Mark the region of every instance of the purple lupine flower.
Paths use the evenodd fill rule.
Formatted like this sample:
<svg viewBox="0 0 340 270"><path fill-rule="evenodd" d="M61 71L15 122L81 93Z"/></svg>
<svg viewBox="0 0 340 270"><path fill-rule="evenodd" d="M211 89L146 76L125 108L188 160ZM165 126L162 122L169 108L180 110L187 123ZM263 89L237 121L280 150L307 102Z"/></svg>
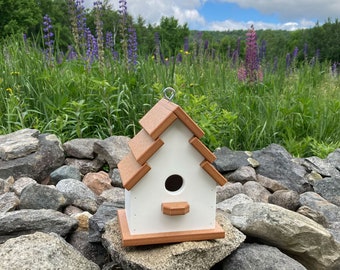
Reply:
<svg viewBox="0 0 340 270"><path fill-rule="evenodd" d="M112 32L108 32L106 33L105 44L105 48L109 51L110 51L114 59L116 59L115 54L116 53L114 49L115 44L114 43L113 36Z"/></svg>
<svg viewBox="0 0 340 270"><path fill-rule="evenodd" d="M299 47L295 47L292 55L292 61L293 61L297 58L299 49L297 48Z"/></svg>
<svg viewBox="0 0 340 270"><path fill-rule="evenodd" d="M291 65L291 54L289 53L287 53L286 58L286 72L289 73Z"/></svg>
<svg viewBox="0 0 340 270"><path fill-rule="evenodd" d="M54 35L52 31L52 25L50 17L46 14L43 18L43 26L44 40L46 48L46 56L49 62L50 60L50 63L53 59L53 49L54 41L53 39Z"/></svg>
<svg viewBox="0 0 340 270"><path fill-rule="evenodd" d="M257 50L257 41L256 32L254 29L253 24L247 33L246 48L245 64L245 68L247 76L248 81L252 83L258 81L260 78L260 68Z"/></svg>
<svg viewBox="0 0 340 270"><path fill-rule="evenodd" d="M276 72L276 71L278 67L278 58L276 55L274 59L273 67L272 71L273 73Z"/></svg>
<svg viewBox="0 0 340 270"><path fill-rule="evenodd" d="M207 40L205 40L204 45L204 51L205 53L208 49L209 45L209 41Z"/></svg>
<svg viewBox="0 0 340 270"><path fill-rule="evenodd" d="M128 42L128 63L131 68L137 64L137 52L138 48L136 31L135 28L131 27L128 30L129 35Z"/></svg>
<svg viewBox="0 0 340 270"><path fill-rule="evenodd" d="M232 66L235 67L237 63L239 57L239 53L237 49L235 49L232 54Z"/></svg>
<svg viewBox="0 0 340 270"><path fill-rule="evenodd" d="M72 45L68 45L68 47L67 60L72 60L77 58L77 54Z"/></svg>
<svg viewBox="0 0 340 270"><path fill-rule="evenodd" d="M189 41L188 37L185 37L184 42L184 48L183 46L184 53L188 53L189 51Z"/></svg>
<svg viewBox="0 0 340 270"><path fill-rule="evenodd" d="M103 23L101 19L102 7L103 9L102 2L100 1L96 1L92 4L94 5L95 17L95 21L97 40L98 54L98 58L101 69L103 70L104 66L104 46L103 27Z"/></svg>

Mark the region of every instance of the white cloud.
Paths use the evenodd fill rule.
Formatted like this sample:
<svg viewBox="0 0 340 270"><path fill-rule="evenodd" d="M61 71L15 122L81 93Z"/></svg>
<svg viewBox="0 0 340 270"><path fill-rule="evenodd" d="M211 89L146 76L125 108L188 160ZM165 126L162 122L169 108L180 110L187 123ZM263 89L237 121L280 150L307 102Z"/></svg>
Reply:
<svg viewBox="0 0 340 270"><path fill-rule="evenodd" d="M140 15L147 23L158 24L163 16L168 17L174 17L182 24L187 23L191 29L212 30L223 30L248 29L251 24L255 25L256 29L274 29L295 30L301 28L309 28L314 26L317 19L321 24L329 17L333 19L338 17L340 13L340 7L339 0L246 0L142 0L127 0L127 6L129 14L136 18ZM284 23L277 24L258 21L234 21L230 20L207 22L204 17L200 14L200 9L207 1L215 1L233 3L237 4L243 8L254 8L264 14L272 15L274 14L280 18ZM117 10L119 5L119 0L108 0L113 8ZM85 0L86 7L92 7L95 0Z"/></svg>
<svg viewBox="0 0 340 270"><path fill-rule="evenodd" d="M264 14L270 14L268 15L277 14L281 20L290 20L307 19L309 20L314 19L318 19L322 24L329 17L334 19L339 17L340 11L340 4L339 0L255 0L216 0L222 2L234 3L238 4L241 8L253 8L258 10Z"/></svg>

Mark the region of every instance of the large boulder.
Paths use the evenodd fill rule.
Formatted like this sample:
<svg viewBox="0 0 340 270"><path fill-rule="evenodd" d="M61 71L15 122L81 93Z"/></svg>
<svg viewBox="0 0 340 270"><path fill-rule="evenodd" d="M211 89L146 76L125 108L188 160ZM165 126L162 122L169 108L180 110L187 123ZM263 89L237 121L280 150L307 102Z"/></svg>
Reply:
<svg viewBox="0 0 340 270"><path fill-rule="evenodd" d="M25 235L11 239L0 245L0 269L12 270L23 269L56 269L79 270L79 269L86 270L100 270L99 266L84 257L61 237L54 233L48 233L37 232L33 234Z"/></svg>
<svg viewBox="0 0 340 270"><path fill-rule="evenodd" d="M123 269L135 269L142 270L151 269L158 270L187 269L204 270L209 269L218 262L233 252L245 240L245 236L239 231L231 225L229 221L222 215L218 215L217 220L226 232L224 239L219 239L208 241L185 242L181 243L173 244L123 248L121 242L121 236L117 219L113 219L106 225L105 232L102 239L104 247L106 247L110 254L113 262L118 265Z"/></svg>
<svg viewBox="0 0 340 270"><path fill-rule="evenodd" d="M339 269L340 265L340 246L326 229L319 224L308 218L295 212L288 210L276 205L261 203L237 204L233 209L231 215L231 223L248 236L254 237L262 241L278 248L290 254L308 269L313 270L323 270Z"/></svg>
<svg viewBox="0 0 340 270"><path fill-rule="evenodd" d="M16 237L21 235L33 233L37 231L46 232L53 232L58 234L62 236L66 236L77 228L78 222L77 220L64 214L54 210L48 209L44 209L34 210L29 209L25 210L12 211L4 213L0 213L0 244L10 238Z"/></svg>
<svg viewBox="0 0 340 270"><path fill-rule="evenodd" d="M12 175L16 179L22 177L31 177L40 183L47 178L52 171L63 165L65 157L64 156L64 151L60 141L54 134L40 134L39 131L30 129L24 129L16 132L0 136L0 178L7 178Z"/></svg>
<svg viewBox="0 0 340 270"><path fill-rule="evenodd" d="M275 247L253 243L243 243L236 251L226 258L219 264L222 266L222 270L238 270L261 269L267 269L280 270L284 269L291 270L307 270L304 266L292 258L288 256Z"/></svg>

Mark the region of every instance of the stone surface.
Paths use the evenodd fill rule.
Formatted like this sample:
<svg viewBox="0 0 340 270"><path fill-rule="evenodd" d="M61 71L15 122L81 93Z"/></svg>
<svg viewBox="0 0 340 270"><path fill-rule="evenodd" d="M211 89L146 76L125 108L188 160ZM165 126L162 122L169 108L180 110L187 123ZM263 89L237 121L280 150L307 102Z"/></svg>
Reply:
<svg viewBox="0 0 340 270"><path fill-rule="evenodd" d="M97 154L99 159L102 160L106 161L106 162L109 166L111 172L114 168L117 168L117 164L129 153L130 149L128 145L128 140L129 142L130 138L125 136L112 136L110 137L105 139L94 143L94 150L95 154Z"/></svg>
<svg viewBox="0 0 340 270"><path fill-rule="evenodd" d="M230 198L225 200L221 202L217 203L217 209L219 209L226 212L231 213L234 206L238 204L247 203L253 203L253 201L250 197L245 194L238 194Z"/></svg>
<svg viewBox="0 0 340 270"><path fill-rule="evenodd" d="M91 261L92 261L102 268L104 265L110 261L110 257L107 251L102 245L101 243L92 243L88 242L88 232L84 231L77 231L73 233L72 233L70 237L68 238L68 242L86 258ZM110 268L112 269L110 270L114 269L116 268Z"/></svg>
<svg viewBox="0 0 340 270"><path fill-rule="evenodd" d="M281 252L278 248L270 246L253 243L243 243L236 251L229 256L225 258L221 264L223 270L247 270L251 269L266 270L307 270L303 265Z"/></svg>
<svg viewBox="0 0 340 270"><path fill-rule="evenodd" d="M63 193L66 198L68 199L71 204L91 213L97 212L96 211L98 207L98 206L96 202L96 196L84 183L77 180L71 179L63 179L57 183L56 188Z"/></svg>
<svg viewBox="0 0 340 270"><path fill-rule="evenodd" d="M268 196L268 202L282 207L287 209L290 210L296 211L300 205L299 200L299 195L296 191L288 190L279 190Z"/></svg>
<svg viewBox="0 0 340 270"><path fill-rule="evenodd" d="M23 189L27 186L31 184L36 184L37 182L33 179L29 177L20 177L20 178L16 180L11 188L15 193L16 195L20 196Z"/></svg>
<svg viewBox="0 0 340 270"><path fill-rule="evenodd" d="M23 269L28 269L32 270L37 269L56 269L79 270L79 269L86 270L100 270L99 266L84 257L62 238L56 234L52 233L49 234L40 232L33 233L35 234L25 235L11 239L0 245L0 269L12 270Z"/></svg>
<svg viewBox="0 0 340 270"><path fill-rule="evenodd" d="M40 131L36 130L26 128L28 129L24 129L8 134L4 135L0 135L0 159L5 160L9 160L18 158L26 156L37 151L39 143L38 136Z"/></svg>
<svg viewBox="0 0 340 270"><path fill-rule="evenodd" d="M54 185L55 185L61 180L66 179L70 179L81 180L81 175L79 169L75 167L66 165L64 165L51 172L50 177L50 183Z"/></svg>
<svg viewBox="0 0 340 270"><path fill-rule="evenodd" d="M309 171L312 171L317 173L324 177L339 177L340 179L340 171L339 171L330 163L318 157L313 156L313 157L304 158L303 161L305 161L301 164L306 167Z"/></svg>
<svg viewBox="0 0 340 270"><path fill-rule="evenodd" d="M45 209L35 210L27 209L29 210L20 210L3 213L0 213L0 244L10 238L16 237L21 235L28 234L38 231L45 232L53 232L58 234L62 236L66 236L68 234L72 231L76 229L78 223L76 219L70 217L57 211L49 209Z"/></svg>
<svg viewBox="0 0 340 270"><path fill-rule="evenodd" d="M256 181L262 185L264 187L271 192L274 192L280 190L287 190L287 187L283 185L277 181L268 177L263 176L259 174L257 174Z"/></svg>
<svg viewBox="0 0 340 270"><path fill-rule="evenodd" d="M225 185L221 186L218 185L216 188L216 202L218 203L225 200L230 198L238 194L243 193L244 193L243 186L241 183L237 182L238 183L233 183L227 182Z"/></svg>
<svg viewBox="0 0 340 270"><path fill-rule="evenodd" d="M233 252L245 240L245 236L239 231L231 225L229 221L222 215L218 215L217 219L220 225L224 228L226 235L224 239L219 239L207 241L187 242L164 245L156 245L124 248L121 244L121 237L118 223L116 219L111 220L106 226L105 232L103 235L103 244L110 253L113 263L117 264L123 269L151 269L155 270L176 269L187 269L204 270L209 269L215 264Z"/></svg>
<svg viewBox="0 0 340 270"><path fill-rule="evenodd" d="M73 157L81 159L94 159L95 155L93 150L94 146L94 143L97 142L101 141L100 139L92 138L78 138L65 142L63 145L64 150L67 157Z"/></svg>
<svg viewBox="0 0 340 270"><path fill-rule="evenodd" d="M15 210L19 204L19 199L14 192L8 192L1 195L0 196L0 213L2 212L6 212Z"/></svg>
<svg viewBox="0 0 340 270"><path fill-rule="evenodd" d="M325 217L322 213L311 208L307 206L302 206L297 209L297 213L298 213L307 217L313 220L321 225L326 228L328 227L328 223Z"/></svg>
<svg viewBox="0 0 340 270"><path fill-rule="evenodd" d="M255 169L249 166L243 166L239 168L232 173L228 175L228 181L233 182L239 182L243 184L248 181L256 181L257 179Z"/></svg>
<svg viewBox="0 0 340 270"><path fill-rule="evenodd" d="M74 167L78 168L81 174L84 175L90 172L96 172L100 170L103 166L105 163L106 162L97 158L96 158L92 160L88 159L66 158L65 161L65 165L73 166Z"/></svg>
<svg viewBox="0 0 340 270"><path fill-rule="evenodd" d="M104 203L105 202L112 202L115 207L120 208L124 208L125 206L125 191L123 188L115 187L114 188L107 190L103 191L99 197L98 198L97 202L100 204Z"/></svg>
<svg viewBox="0 0 340 270"><path fill-rule="evenodd" d="M326 161L333 165L336 168L340 171L340 148L337 149L333 152L328 155L326 159Z"/></svg>
<svg viewBox="0 0 340 270"><path fill-rule="evenodd" d="M256 169L256 173L276 180L288 188L292 190L296 191L300 193L312 190L311 186L308 182L304 177L306 173L306 169L302 165L298 164L293 161L293 157L281 146L276 144L272 144L267 147L263 149L253 152L254 158L261 164Z"/></svg>
<svg viewBox="0 0 340 270"><path fill-rule="evenodd" d="M319 194L325 199L334 204L340 207L340 177L334 177L330 178L325 178L321 180L314 183L314 191Z"/></svg>
<svg viewBox="0 0 340 270"><path fill-rule="evenodd" d="M23 189L21 193L20 200L20 209L47 209L60 210L66 206L69 202L62 192L58 190L53 186L50 186L38 184L30 184Z"/></svg>
<svg viewBox="0 0 340 270"><path fill-rule="evenodd" d="M89 173L84 176L83 180L82 180L84 184L90 188L96 195L100 195L103 191L114 188L111 185L111 179L109 176L109 174L103 171L98 172L90 173Z"/></svg>
<svg viewBox="0 0 340 270"><path fill-rule="evenodd" d="M235 206L231 214L231 223L248 236L254 237L291 254L308 269L312 270L333 269L339 269L340 265L340 246L326 229L319 224L310 219L291 211L275 205L263 203L255 203L251 204L240 204Z"/></svg>
<svg viewBox="0 0 340 270"><path fill-rule="evenodd" d="M10 191L12 187L13 186L15 181L13 177L11 176L10 176L6 179L1 179L0 177L0 194L3 194Z"/></svg>
<svg viewBox="0 0 340 270"><path fill-rule="evenodd" d="M60 140L56 136L52 134L42 134L38 136L39 143L39 147L35 152L25 156L19 158L8 160L4 160L0 159L0 178L7 178L12 175L15 179L22 177L29 177L35 180L40 183L47 178L52 171L59 167L63 165L64 159L64 152L62 148Z"/></svg>
<svg viewBox="0 0 340 270"><path fill-rule="evenodd" d="M217 158L214 163L218 171L223 172L227 172L234 171L241 167L242 166L251 166L255 167L258 165L257 161L252 158L252 154L251 152L241 151L233 151L226 147L222 147L215 150L214 153Z"/></svg>
<svg viewBox="0 0 340 270"><path fill-rule="evenodd" d="M246 182L243 186L244 193L250 197L254 202L268 202L268 197L269 197L271 193L260 184L258 182L252 181L248 181L250 182Z"/></svg>
<svg viewBox="0 0 340 270"><path fill-rule="evenodd" d="M118 168L113 168L115 169L111 170L110 174L111 180L111 184L112 186L117 187L123 188L122 182Z"/></svg>
<svg viewBox="0 0 340 270"><path fill-rule="evenodd" d="M72 214L71 217L77 220L78 220L78 224L77 231L88 231L89 227L89 220L92 216L93 215L86 211L82 211L84 212Z"/></svg>
<svg viewBox="0 0 340 270"><path fill-rule="evenodd" d="M89 219L89 242L100 242L101 240L102 235L105 231L105 226L107 222L111 220L117 216L117 209L115 204L111 202L104 202L98 209L96 213Z"/></svg>

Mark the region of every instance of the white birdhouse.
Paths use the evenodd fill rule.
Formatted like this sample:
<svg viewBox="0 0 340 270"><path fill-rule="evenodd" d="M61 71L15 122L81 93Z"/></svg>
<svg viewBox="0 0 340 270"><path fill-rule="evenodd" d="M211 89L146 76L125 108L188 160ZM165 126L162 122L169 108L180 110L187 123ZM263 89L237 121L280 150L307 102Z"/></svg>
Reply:
<svg viewBox="0 0 340 270"><path fill-rule="evenodd" d="M122 236L122 246L131 246L224 238L225 232L215 220L216 210L216 184L224 185L227 181L215 168L211 163L217 158L200 140L204 133L187 114L182 108L168 100L162 98L139 122L143 129L133 138L129 142L130 152L118 165L125 192L125 209L118 210L118 218Z"/></svg>

